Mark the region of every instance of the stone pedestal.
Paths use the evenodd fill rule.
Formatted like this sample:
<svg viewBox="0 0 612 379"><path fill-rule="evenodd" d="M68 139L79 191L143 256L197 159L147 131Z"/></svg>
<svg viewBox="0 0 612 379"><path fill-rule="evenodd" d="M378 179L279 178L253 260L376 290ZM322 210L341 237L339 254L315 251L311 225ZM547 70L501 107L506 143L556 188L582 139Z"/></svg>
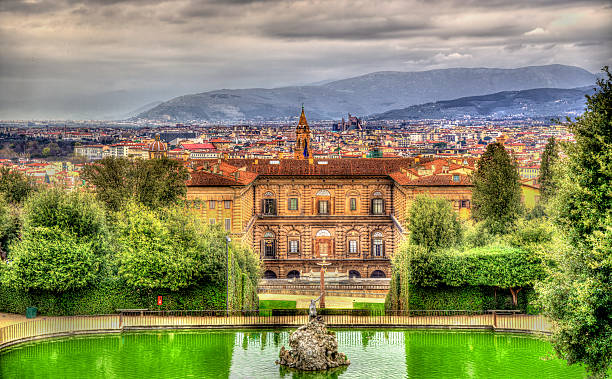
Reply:
<svg viewBox="0 0 612 379"><path fill-rule="evenodd" d="M295 369L307 371L319 371L349 365L350 361L343 353L339 353L337 341L334 333L328 331L325 324L320 316L317 316L304 325L299 328L290 335L289 341L290 351L283 346L280 351L279 358L276 363Z"/></svg>

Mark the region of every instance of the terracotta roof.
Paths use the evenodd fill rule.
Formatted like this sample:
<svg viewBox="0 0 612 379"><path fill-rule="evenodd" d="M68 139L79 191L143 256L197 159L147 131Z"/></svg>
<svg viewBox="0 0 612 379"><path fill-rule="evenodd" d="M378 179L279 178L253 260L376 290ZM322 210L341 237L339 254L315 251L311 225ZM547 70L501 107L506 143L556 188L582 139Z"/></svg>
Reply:
<svg viewBox="0 0 612 379"><path fill-rule="evenodd" d="M314 159L311 165L308 160L285 159L275 160L259 159L256 164L254 159L230 159L225 162L237 167L245 167L247 171L255 172L260 175L273 176L335 175L338 176L346 175L361 176L387 176L392 172L397 171L401 168L408 168L414 164L414 158L391 158L387 159L373 158L347 158L343 159L332 158L328 159Z"/></svg>
<svg viewBox="0 0 612 379"><path fill-rule="evenodd" d="M195 171L190 173L190 177L186 184L188 186L227 186L246 185L252 182L257 177L257 173L239 171L237 177L229 173L221 171L217 173L202 170L200 171Z"/></svg>
<svg viewBox="0 0 612 379"><path fill-rule="evenodd" d="M434 175L426 176L407 181L405 184L401 183L399 184L410 186L446 186L450 185L463 186L472 186L471 181L467 175L457 174L440 174L438 175ZM456 175L459 176L459 181L454 181L452 177Z"/></svg>
<svg viewBox="0 0 612 379"><path fill-rule="evenodd" d="M216 149L214 145L210 143L196 143L188 144L190 143L186 143L182 144L179 145L181 145L183 149L190 150L209 149Z"/></svg>

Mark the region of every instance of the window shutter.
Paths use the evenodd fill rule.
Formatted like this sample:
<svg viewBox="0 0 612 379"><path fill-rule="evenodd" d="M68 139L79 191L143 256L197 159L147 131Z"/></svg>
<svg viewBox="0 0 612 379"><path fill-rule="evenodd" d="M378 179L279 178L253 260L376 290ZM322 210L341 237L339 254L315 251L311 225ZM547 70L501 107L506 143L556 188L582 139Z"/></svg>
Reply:
<svg viewBox="0 0 612 379"><path fill-rule="evenodd" d="M261 212L259 213L264 214L265 214L265 199L262 199L261 202Z"/></svg>
<svg viewBox="0 0 612 379"><path fill-rule="evenodd" d="M374 214L374 199L371 199L371 205L370 214Z"/></svg>
<svg viewBox="0 0 612 379"><path fill-rule="evenodd" d="M261 256L261 257L265 257L265 246L264 242L265 242L263 238L260 242Z"/></svg>

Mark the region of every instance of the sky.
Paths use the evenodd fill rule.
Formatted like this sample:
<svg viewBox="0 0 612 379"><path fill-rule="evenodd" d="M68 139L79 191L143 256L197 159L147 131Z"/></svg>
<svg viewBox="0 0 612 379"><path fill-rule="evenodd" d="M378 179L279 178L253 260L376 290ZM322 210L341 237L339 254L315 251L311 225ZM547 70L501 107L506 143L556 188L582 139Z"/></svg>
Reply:
<svg viewBox="0 0 612 379"><path fill-rule="evenodd" d="M79 118L79 107L87 114L104 115L133 110L150 102L167 100L176 96L224 88L275 87L351 77L376 71L417 71L455 67L489 67L512 68L533 65L558 64L575 65L596 73L603 65L612 63L612 1L548 0L451 0L447 1L349 0L320 1L316 0L191 0L169 1L141 0L0 0L0 118Z"/></svg>

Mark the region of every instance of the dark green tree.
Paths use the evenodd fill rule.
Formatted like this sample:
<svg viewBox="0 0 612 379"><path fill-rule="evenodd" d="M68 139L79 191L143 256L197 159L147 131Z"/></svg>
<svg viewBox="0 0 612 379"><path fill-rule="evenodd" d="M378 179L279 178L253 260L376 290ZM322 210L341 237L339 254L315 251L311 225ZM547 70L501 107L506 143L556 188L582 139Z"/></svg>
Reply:
<svg viewBox="0 0 612 379"><path fill-rule="evenodd" d="M597 81L598 87L592 96L587 96L586 111L573 122L568 119L568 128L574 135L575 143L564 144L563 148L568 157L559 164L563 169L559 182L557 194L552 202L553 219L565 234L569 243L558 247L549 271L549 278L539 286L540 298L546 315L550 317L557 326L551 340L557 352L571 364L584 363L593 375L604 377L609 369L612 358L612 116L612 77L607 67L604 68L605 77Z"/></svg>
<svg viewBox="0 0 612 379"><path fill-rule="evenodd" d="M2 167L0 170L0 193L4 195L5 200L11 203L21 203L34 189L27 177L23 174L7 167Z"/></svg>
<svg viewBox="0 0 612 379"><path fill-rule="evenodd" d="M174 204L186 194L185 182L188 177L187 172L181 162L164 158L160 159L131 161L124 158L107 157L98 162L86 166L81 175L89 184L93 185L98 199L106 203L109 209L117 211L130 199L154 209Z"/></svg>
<svg viewBox="0 0 612 379"><path fill-rule="evenodd" d="M501 143L491 143L487 147L477 164L477 169L472 176L473 188L472 194L473 208L473 216L476 220L484 222L485 228L494 234L502 234L510 230L522 211L520 179L516 162Z"/></svg>
<svg viewBox="0 0 612 379"><path fill-rule="evenodd" d="M429 250L436 250L442 248L450 247L460 243L462 235L461 226L456 214L453 210L449 201L445 199L426 196L417 196L414 201L409 211L408 222L410 233L410 239L413 244L420 245Z"/></svg>
<svg viewBox="0 0 612 379"><path fill-rule="evenodd" d="M541 160L539 181L541 198L545 202L554 195L556 187L553 169L559 157L559 151L558 146L554 137L550 137L545 147Z"/></svg>
<svg viewBox="0 0 612 379"><path fill-rule="evenodd" d="M0 194L0 260L5 260L7 257L8 246L19 235L20 227L20 222L18 213L19 211L17 207L7 203Z"/></svg>

